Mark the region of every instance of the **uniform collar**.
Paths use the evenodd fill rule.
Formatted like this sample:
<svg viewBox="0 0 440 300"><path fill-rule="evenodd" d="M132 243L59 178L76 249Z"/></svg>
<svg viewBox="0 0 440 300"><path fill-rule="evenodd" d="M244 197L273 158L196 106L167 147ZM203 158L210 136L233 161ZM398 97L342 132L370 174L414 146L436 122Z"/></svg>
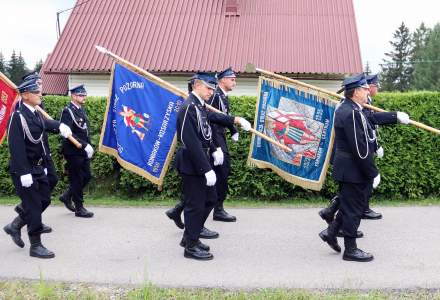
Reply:
<svg viewBox="0 0 440 300"><path fill-rule="evenodd" d="M82 106L79 106L72 101L71 100L71 104L78 109L82 108L80 107Z"/></svg>
<svg viewBox="0 0 440 300"><path fill-rule="evenodd" d="M352 105L359 108L359 110L362 110L363 108L363 106L353 100L349 98L345 98L348 100L353 103L352 104Z"/></svg>
<svg viewBox="0 0 440 300"><path fill-rule="evenodd" d="M225 91L219 86L218 85L219 88L225 96L228 96L228 93Z"/></svg>
<svg viewBox="0 0 440 300"><path fill-rule="evenodd" d="M205 106L205 101L203 101L203 100L198 94L193 91L191 93L197 98L202 106Z"/></svg>
<svg viewBox="0 0 440 300"><path fill-rule="evenodd" d="M35 113L36 109L32 106L22 101L22 104L26 106L32 113Z"/></svg>

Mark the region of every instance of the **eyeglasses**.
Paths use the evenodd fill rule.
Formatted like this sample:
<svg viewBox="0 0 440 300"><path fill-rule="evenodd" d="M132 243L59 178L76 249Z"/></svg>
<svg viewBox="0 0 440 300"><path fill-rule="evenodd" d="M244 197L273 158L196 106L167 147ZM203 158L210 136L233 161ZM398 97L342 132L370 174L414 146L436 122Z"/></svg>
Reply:
<svg viewBox="0 0 440 300"><path fill-rule="evenodd" d="M29 91L29 93L36 94L37 95L41 94L41 91L39 90L35 90L33 91Z"/></svg>

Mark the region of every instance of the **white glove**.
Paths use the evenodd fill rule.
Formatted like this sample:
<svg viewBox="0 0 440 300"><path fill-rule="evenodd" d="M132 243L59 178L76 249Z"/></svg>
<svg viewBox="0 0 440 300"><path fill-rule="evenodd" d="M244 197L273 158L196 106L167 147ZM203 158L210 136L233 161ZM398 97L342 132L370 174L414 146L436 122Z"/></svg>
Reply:
<svg viewBox="0 0 440 300"><path fill-rule="evenodd" d="M374 178L373 183L373 189L376 189L377 188L379 184L381 179L380 174L379 174Z"/></svg>
<svg viewBox="0 0 440 300"><path fill-rule="evenodd" d="M410 119L408 114L404 112L397 112L397 118L400 123L405 124L409 124Z"/></svg>
<svg viewBox="0 0 440 300"><path fill-rule="evenodd" d="M378 158L383 158L384 154L384 150L383 147L380 146L377 150L376 153Z"/></svg>
<svg viewBox="0 0 440 300"><path fill-rule="evenodd" d="M212 155L214 159L214 166L222 165L224 161L224 154L220 147L218 147L217 150L212 153Z"/></svg>
<svg viewBox="0 0 440 300"><path fill-rule="evenodd" d="M72 131L71 131L70 127L63 123L60 123L59 129L60 131L60 135L64 137L65 138L67 138L72 135Z"/></svg>
<svg viewBox="0 0 440 300"><path fill-rule="evenodd" d="M87 156L89 159L93 156L94 152L94 151L90 144L87 144L87 145L84 149L87 154Z"/></svg>
<svg viewBox="0 0 440 300"><path fill-rule="evenodd" d="M207 182L206 185L209 186L214 186L216 182L216 175L214 171L212 170L210 171L206 173L205 172L205 177Z"/></svg>
<svg viewBox="0 0 440 300"><path fill-rule="evenodd" d="M243 118L239 118L239 123L242 129L246 131L248 131L252 128L251 124L247 120Z"/></svg>
<svg viewBox="0 0 440 300"><path fill-rule="evenodd" d="M48 173L47 168L44 168L44 172L46 176Z"/></svg>
<svg viewBox="0 0 440 300"><path fill-rule="evenodd" d="M239 138L239 133L238 132L234 134L231 136L231 138L234 142L238 142Z"/></svg>
<svg viewBox="0 0 440 300"><path fill-rule="evenodd" d="M20 178L21 183L23 187L30 187L33 183L32 175L31 174L27 174L25 175L21 175Z"/></svg>

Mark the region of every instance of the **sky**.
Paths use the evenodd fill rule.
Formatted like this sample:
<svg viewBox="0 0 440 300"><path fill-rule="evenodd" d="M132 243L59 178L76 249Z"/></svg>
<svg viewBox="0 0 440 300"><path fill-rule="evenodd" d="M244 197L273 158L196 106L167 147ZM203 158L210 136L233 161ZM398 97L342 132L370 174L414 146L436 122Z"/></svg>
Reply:
<svg viewBox="0 0 440 300"><path fill-rule="evenodd" d="M29 69L33 69L37 61L41 59L45 60L47 54L51 52L55 46L57 40L56 23L56 16L57 12L73 7L77 0L0 0L0 8L2 12L0 20L0 51L6 59L10 58L13 49L22 53ZM391 50L389 42L392 38L394 32L403 21L413 32L423 21L428 27L433 27L436 23L440 23L440 0L353 0L355 9L362 61L364 65L368 62L373 72L381 71L379 65L385 57L384 53ZM70 11L60 13L61 29L65 26ZM339 0L327 0L336 2Z"/></svg>

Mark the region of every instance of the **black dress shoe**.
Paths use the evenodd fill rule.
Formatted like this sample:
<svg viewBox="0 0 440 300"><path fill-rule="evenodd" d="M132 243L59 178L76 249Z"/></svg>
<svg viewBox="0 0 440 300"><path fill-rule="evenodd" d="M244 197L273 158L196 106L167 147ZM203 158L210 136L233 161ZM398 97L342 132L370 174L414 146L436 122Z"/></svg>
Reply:
<svg viewBox="0 0 440 300"><path fill-rule="evenodd" d="M11 223L12 224L8 224L3 228L6 233L11 236L12 240L18 247L23 248L25 245L21 237L21 230L19 230Z"/></svg>
<svg viewBox="0 0 440 300"><path fill-rule="evenodd" d="M213 220L217 221L228 222L234 222L236 221L236 217L229 214L222 208L221 209L215 210L214 211L213 216Z"/></svg>
<svg viewBox="0 0 440 300"><path fill-rule="evenodd" d="M72 198L68 196L68 192L64 192L59 198L60 201L64 204L66 208L72 212L75 212L75 208L71 199Z"/></svg>
<svg viewBox="0 0 440 300"><path fill-rule="evenodd" d="M53 231L51 227L47 225L43 224L42 223L42 228L39 232L40 234L47 233L51 233Z"/></svg>
<svg viewBox="0 0 440 300"><path fill-rule="evenodd" d="M382 219L382 214L380 213L378 213L370 209L368 209L363 213L362 218L363 219L369 219L373 220Z"/></svg>
<svg viewBox="0 0 440 300"><path fill-rule="evenodd" d="M175 207L170 209L165 212L168 217L172 220L173 220L176 226L181 229L184 229L184 223L182 222L181 215L182 210L179 209Z"/></svg>
<svg viewBox="0 0 440 300"><path fill-rule="evenodd" d="M210 247L206 244L203 243L199 240L198 240L196 245L194 245L200 248L200 249L208 252L210 251ZM186 239L184 238L183 237L180 243L180 246L185 247L186 247Z"/></svg>
<svg viewBox="0 0 440 300"><path fill-rule="evenodd" d="M374 258L372 254L365 252L357 248L353 248L355 249L345 249L343 256L343 260L351 261L364 262L368 262L373 260Z"/></svg>
<svg viewBox="0 0 440 300"><path fill-rule="evenodd" d="M319 211L319 215L329 226L331 223L334 219L335 215L339 208L339 198L340 197L336 196L330 201L330 204L325 208Z"/></svg>
<svg viewBox="0 0 440 300"><path fill-rule="evenodd" d="M34 235L29 237L31 243L30 252L30 256L33 257L41 258L45 259L50 258L54 258L55 254L51 251L44 247L41 242L40 235Z"/></svg>
<svg viewBox="0 0 440 300"><path fill-rule="evenodd" d="M75 212L75 216L78 217L86 218L90 218L94 216L94 213L87 210L83 207L78 208Z"/></svg>
<svg viewBox="0 0 440 300"><path fill-rule="evenodd" d="M219 233L214 231L212 231L208 229L205 227L204 226L201 232L199 237L201 238L208 239L215 239L219 237Z"/></svg>
<svg viewBox="0 0 440 300"><path fill-rule="evenodd" d="M337 237L333 237L328 234L328 230L326 229L319 233L319 237L330 246L333 250L337 252L341 252L341 247L340 247L336 238Z"/></svg>
<svg viewBox="0 0 440 300"><path fill-rule="evenodd" d="M184 257L199 260L211 260L213 259L213 255L210 252L206 251L203 250L195 245L192 247L185 247L184 253Z"/></svg>
<svg viewBox="0 0 440 300"><path fill-rule="evenodd" d="M337 234L337 237L345 237L345 235L342 229L340 229ZM356 238L360 238L364 237L364 235L362 231L357 231L356 236Z"/></svg>

